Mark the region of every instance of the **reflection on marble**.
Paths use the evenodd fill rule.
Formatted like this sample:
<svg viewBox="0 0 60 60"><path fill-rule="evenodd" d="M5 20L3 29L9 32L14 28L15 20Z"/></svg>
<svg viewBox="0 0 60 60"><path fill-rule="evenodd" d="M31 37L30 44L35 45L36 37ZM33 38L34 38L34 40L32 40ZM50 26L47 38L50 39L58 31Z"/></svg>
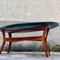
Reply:
<svg viewBox="0 0 60 60"><path fill-rule="evenodd" d="M17 52L19 53L13 53L15 52L9 54L3 53L0 55L0 60L60 60L60 54L58 53L51 53L51 56L47 57L43 54L45 53L35 52L37 53L28 53L30 52L26 53L22 52L24 53Z"/></svg>

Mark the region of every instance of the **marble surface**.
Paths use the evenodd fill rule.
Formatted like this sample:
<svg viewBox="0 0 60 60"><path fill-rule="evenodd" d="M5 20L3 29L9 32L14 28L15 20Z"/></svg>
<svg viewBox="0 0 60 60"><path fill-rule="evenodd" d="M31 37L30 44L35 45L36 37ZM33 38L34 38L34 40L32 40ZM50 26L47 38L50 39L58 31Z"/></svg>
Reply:
<svg viewBox="0 0 60 60"><path fill-rule="evenodd" d="M49 26L48 27L48 29L52 29L60 25L56 22L27 22L25 23L19 23L8 25L0 27L0 30L25 30L27 32L35 32L32 30L28 30L31 28L37 27L45 25ZM24 29L29 29L27 30Z"/></svg>

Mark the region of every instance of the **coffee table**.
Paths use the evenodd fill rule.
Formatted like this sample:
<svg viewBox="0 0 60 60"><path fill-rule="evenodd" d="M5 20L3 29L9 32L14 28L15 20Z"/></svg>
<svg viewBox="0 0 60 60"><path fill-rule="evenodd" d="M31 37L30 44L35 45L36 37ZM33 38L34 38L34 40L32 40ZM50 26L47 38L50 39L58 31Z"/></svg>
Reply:
<svg viewBox="0 0 60 60"><path fill-rule="evenodd" d="M23 23L13 24L1 27L0 28L1 31L3 36L3 41L0 52L0 55L6 42L9 42L8 54L10 51L10 50L12 42L23 41L25 40L30 41L41 41L43 44L43 48L44 46L45 53L47 57L50 55L50 51L48 46L47 43L47 38L49 30L53 28L58 26L58 23L54 22L31 22L27 23ZM33 32L34 31L43 31L43 35L41 36L35 36L31 37L33 36L25 37L12 37L12 33L17 33L17 32L21 33L28 32ZM5 33L8 33L9 37L7 39Z"/></svg>

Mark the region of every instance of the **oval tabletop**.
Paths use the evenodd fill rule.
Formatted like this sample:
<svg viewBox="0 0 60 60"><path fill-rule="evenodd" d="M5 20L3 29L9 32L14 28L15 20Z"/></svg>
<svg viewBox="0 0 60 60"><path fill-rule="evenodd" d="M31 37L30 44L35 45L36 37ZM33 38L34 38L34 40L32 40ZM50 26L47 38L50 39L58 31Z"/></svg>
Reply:
<svg viewBox="0 0 60 60"><path fill-rule="evenodd" d="M48 25L48 29L51 29L58 26L58 23L56 22L30 22L28 23L23 23L13 24L1 27L0 30L20 30L24 29L31 28L44 25Z"/></svg>

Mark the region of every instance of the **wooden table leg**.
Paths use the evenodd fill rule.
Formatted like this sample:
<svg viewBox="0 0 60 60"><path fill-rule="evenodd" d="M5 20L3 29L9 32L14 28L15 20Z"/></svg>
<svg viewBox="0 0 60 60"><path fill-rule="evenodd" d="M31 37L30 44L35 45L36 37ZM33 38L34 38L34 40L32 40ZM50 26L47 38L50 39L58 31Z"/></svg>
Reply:
<svg viewBox="0 0 60 60"><path fill-rule="evenodd" d="M4 47L5 43L5 41L3 41L2 46L0 51L0 55Z"/></svg>
<svg viewBox="0 0 60 60"><path fill-rule="evenodd" d="M45 39L46 48L47 47L48 54L50 57L50 51L48 47L47 41Z"/></svg>
<svg viewBox="0 0 60 60"><path fill-rule="evenodd" d="M9 54L10 50L12 42L9 42L8 52ZM9 34L9 38L13 37L12 36L11 33L7 33Z"/></svg>
<svg viewBox="0 0 60 60"><path fill-rule="evenodd" d="M50 55L50 51L48 47L47 40L48 33L49 31L48 26L46 26L44 31L43 35L45 38L44 37L42 41L43 43L44 49L47 57Z"/></svg>
<svg viewBox="0 0 60 60"><path fill-rule="evenodd" d="M48 53L46 45L45 40L42 40L44 49L47 57L48 57Z"/></svg>
<svg viewBox="0 0 60 60"><path fill-rule="evenodd" d="M5 33L6 32L2 31L3 38L3 42L0 50L0 55L4 47L5 43Z"/></svg>
<svg viewBox="0 0 60 60"><path fill-rule="evenodd" d="M49 31L49 30L48 28L46 35L45 41L48 53L50 56L50 50L47 43L47 38Z"/></svg>

